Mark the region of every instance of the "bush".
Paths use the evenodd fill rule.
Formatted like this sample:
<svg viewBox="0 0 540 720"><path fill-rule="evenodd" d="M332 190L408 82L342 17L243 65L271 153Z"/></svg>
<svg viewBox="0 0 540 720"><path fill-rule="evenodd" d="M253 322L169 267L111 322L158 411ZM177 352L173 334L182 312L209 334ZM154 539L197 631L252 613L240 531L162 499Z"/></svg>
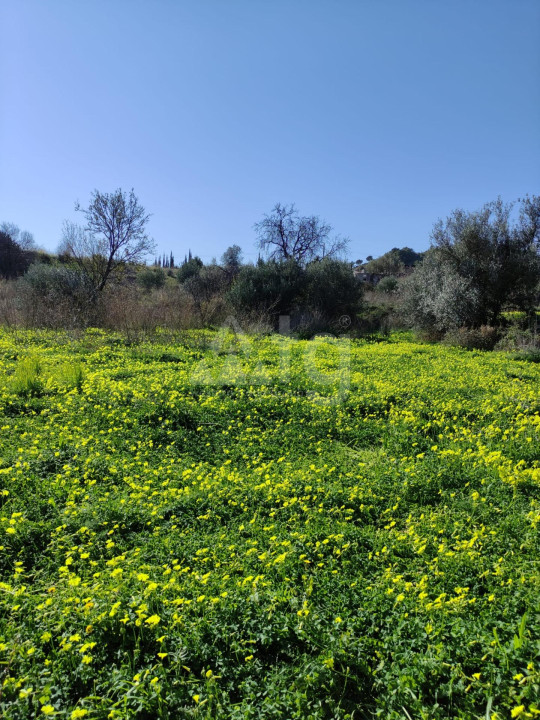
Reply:
<svg viewBox="0 0 540 720"><path fill-rule="evenodd" d="M233 309L244 317L255 312L267 318L275 328L280 315L292 315L292 328L303 335L311 337L315 332L329 331L334 332L340 330L339 320L344 314L354 318L361 305L362 288L354 277L349 263L328 258L310 263L304 268L294 260L280 261L261 261L255 266L243 266L227 297Z"/></svg>
<svg viewBox="0 0 540 720"><path fill-rule="evenodd" d="M498 350L528 352L537 352L540 348L540 338L535 329L525 329L515 324L505 328L496 346Z"/></svg>
<svg viewBox="0 0 540 720"><path fill-rule="evenodd" d="M361 334L368 334L377 333L388 334L390 329L390 320L391 312L389 308L378 306L368 306L361 311L357 317L357 328Z"/></svg>
<svg viewBox="0 0 540 720"><path fill-rule="evenodd" d="M360 309L362 296L362 287L353 274L349 263L331 259L325 259L321 261L310 263L306 269L306 286L302 300L304 308L309 312L316 313L324 319L337 324L341 316L347 315L353 318Z"/></svg>
<svg viewBox="0 0 540 720"><path fill-rule="evenodd" d="M365 267L366 271L370 273L383 274L398 274L404 271L405 268L412 267L422 260L423 253L418 253L407 247L402 248L394 248L383 255L375 259L367 260Z"/></svg>
<svg viewBox="0 0 540 720"><path fill-rule="evenodd" d="M191 258L183 263L178 270L177 274L178 282L183 283L189 279L199 274L203 266L202 260L196 256Z"/></svg>
<svg viewBox="0 0 540 720"><path fill-rule="evenodd" d="M317 311L300 314L292 318L291 329L297 338L303 340L308 340L314 338L315 336L330 333L337 335L349 330L349 327L344 327L340 325L339 320L333 322L329 321L327 316Z"/></svg>
<svg viewBox="0 0 540 720"><path fill-rule="evenodd" d="M468 349L473 349L486 350L490 351L494 349L499 338L499 330L491 326L482 326L477 329L461 327L447 332L444 336L443 343L449 345L462 347Z"/></svg>
<svg viewBox="0 0 540 720"><path fill-rule="evenodd" d="M157 327L167 327L175 330L195 327L200 324L196 311L193 300L183 287L175 285L167 286L153 292L141 294L135 286L125 285L107 288L102 297L100 308L101 324L107 328L118 329L124 332L130 337L153 330Z"/></svg>
<svg viewBox="0 0 540 720"><path fill-rule="evenodd" d="M10 327L17 325L20 319L18 309L16 287L16 282L0 280L0 324Z"/></svg>
<svg viewBox="0 0 540 720"><path fill-rule="evenodd" d="M254 312L267 317L275 324L279 315L290 315L297 307L299 298L305 287L305 273L297 262L292 260L278 262L270 259L270 261L259 261L256 265L244 266L240 271L226 298L235 312L250 316Z"/></svg>
<svg viewBox="0 0 540 720"><path fill-rule="evenodd" d="M398 281L396 277L392 276L387 276L380 281L376 287L376 291L380 293L385 293L387 294L395 292L398 286Z"/></svg>
<svg viewBox="0 0 540 720"><path fill-rule="evenodd" d="M199 273L190 277L184 284L184 289L191 297L203 325L220 321L225 315L225 295L230 282L230 276L220 267L216 265L209 265L201 268Z"/></svg>
<svg viewBox="0 0 540 720"><path fill-rule="evenodd" d="M29 269L25 276L18 281L19 298L25 323L34 326L57 327L83 326L96 321L97 305L91 288L84 274L77 269L67 266L57 266L41 264L33 264Z"/></svg>
<svg viewBox="0 0 540 720"><path fill-rule="evenodd" d="M473 326L483 311L481 294L471 281L461 276L451 268L445 268L441 263L435 251L429 251L425 258L412 275L404 279L401 285L403 300L404 313L411 325L419 329L434 331L440 333L456 328Z"/></svg>
<svg viewBox="0 0 540 720"><path fill-rule="evenodd" d="M165 272L160 268L146 268L137 274L137 282L147 293L153 290L162 288L165 283Z"/></svg>

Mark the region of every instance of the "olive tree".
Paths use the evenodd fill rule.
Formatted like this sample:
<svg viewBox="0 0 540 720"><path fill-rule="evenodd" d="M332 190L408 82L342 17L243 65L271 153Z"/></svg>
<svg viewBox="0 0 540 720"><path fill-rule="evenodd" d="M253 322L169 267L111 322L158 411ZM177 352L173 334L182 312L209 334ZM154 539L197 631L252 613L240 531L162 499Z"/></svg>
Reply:
<svg viewBox="0 0 540 720"><path fill-rule="evenodd" d="M408 312L417 325L443 331L460 326L473 327L497 324L503 309L509 306L529 311L535 304L540 277L539 238L540 197L533 197L520 201L518 219L512 219L514 204L506 204L500 199L487 204L478 212L454 211L445 221L439 220L433 228L430 249L411 277L404 283Z"/></svg>
<svg viewBox="0 0 540 720"><path fill-rule="evenodd" d="M222 265L229 275L235 276L239 272L242 262L242 250L236 243L226 249L221 258Z"/></svg>
<svg viewBox="0 0 540 720"><path fill-rule="evenodd" d="M299 298L305 288L305 270L293 259L279 261L273 260L259 260L256 265L243 265L228 294L228 301L236 312L249 314L253 312L276 319L280 315L290 314L295 308Z"/></svg>

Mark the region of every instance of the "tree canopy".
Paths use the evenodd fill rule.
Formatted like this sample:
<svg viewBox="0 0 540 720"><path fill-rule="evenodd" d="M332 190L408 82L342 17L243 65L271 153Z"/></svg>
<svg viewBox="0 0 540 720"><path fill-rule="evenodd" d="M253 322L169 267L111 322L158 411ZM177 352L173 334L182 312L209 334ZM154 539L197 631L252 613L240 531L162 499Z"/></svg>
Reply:
<svg viewBox="0 0 540 720"><path fill-rule="evenodd" d="M485 205L477 213L457 209L445 221L439 220L434 226L431 237L432 244L424 260L418 267L408 283L408 301L410 314L419 325L432 326L442 331L461 326L474 327L497 323L505 306L528 310L534 306L540 279L540 260L538 250L540 224L539 219L540 197L534 197L520 201L518 221L512 221L513 203L506 204L500 199Z"/></svg>
<svg viewBox="0 0 540 720"><path fill-rule="evenodd" d="M146 226L150 216L139 202L132 189L128 194L119 189L112 193L103 193L97 190L93 191L88 208L81 207L80 203L76 203L75 209L83 214L87 224L83 227L70 222L64 223L62 242L59 250L73 259L88 278L96 295L102 290L110 278L115 276L127 264L141 261L154 250L154 242L146 235Z"/></svg>
<svg viewBox="0 0 540 720"><path fill-rule="evenodd" d="M22 274L27 270L29 263L28 253L24 251L21 247L11 235L0 229L0 277L7 279L14 278Z"/></svg>
<svg viewBox="0 0 540 720"><path fill-rule="evenodd" d="M254 226L257 237L257 244L260 249L267 253L269 259L280 261L293 260L303 265L309 262L327 257L337 257L345 251L349 242L348 239L339 236L331 237L332 227L317 216L300 216L293 203L289 206L277 203L270 214L265 215L263 219Z"/></svg>

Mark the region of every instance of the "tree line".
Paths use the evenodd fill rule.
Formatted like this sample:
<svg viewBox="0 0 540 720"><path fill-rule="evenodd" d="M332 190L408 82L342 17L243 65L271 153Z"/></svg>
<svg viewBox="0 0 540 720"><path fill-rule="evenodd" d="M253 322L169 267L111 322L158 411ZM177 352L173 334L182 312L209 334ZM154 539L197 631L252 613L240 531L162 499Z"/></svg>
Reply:
<svg viewBox="0 0 540 720"><path fill-rule="evenodd" d="M527 196L511 204L498 199L475 211L456 210L433 226L430 248L422 254L408 248L394 248L380 257L352 262L347 258L349 239L334 235L331 226L317 216L302 216L294 206L279 203L254 226L254 239L261 255L255 264L243 264L241 247L230 245L219 260L206 264L189 252L177 267L172 253L155 257L152 266L145 263L155 253L155 244L146 231L150 216L134 194L118 190L112 193L93 192L88 206L75 205L83 220L80 224L65 221L57 256L38 252L31 234L9 223L0 224L0 274L3 279L2 297L10 299L13 317L29 306L41 308L25 321L36 324L62 324L66 315L70 324L100 324L113 307L123 302L123 315L148 313L151 322L168 324L175 312L194 325L217 324L230 312L271 329L277 327L279 315L289 314L298 328L310 332L323 330L338 331L343 315L350 319L347 329L366 327L366 319L392 315L394 325L412 326L441 337L460 328L501 327L507 310L519 310L531 317L536 311L540 278L540 196ZM169 320L162 315L166 305Z"/></svg>

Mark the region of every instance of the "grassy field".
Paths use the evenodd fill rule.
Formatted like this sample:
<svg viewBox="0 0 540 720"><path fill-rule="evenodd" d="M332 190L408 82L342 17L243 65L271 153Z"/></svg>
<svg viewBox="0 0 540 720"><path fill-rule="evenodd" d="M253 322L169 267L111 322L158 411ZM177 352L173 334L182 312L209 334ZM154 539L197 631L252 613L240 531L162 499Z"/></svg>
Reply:
<svg viewBox="0 0 540 720"><path fill-rule="evenodd" d="M539 525L540 521L540 366L507 356L416 344L402 337L379 343L337 341L299 342L281 336L255 339L198 332L129 345L121 336L94 330L77 337L46 332L0 332L0 715L10 720L47 717L100 719L263 718L495 719L540 717Z"/></svg>

